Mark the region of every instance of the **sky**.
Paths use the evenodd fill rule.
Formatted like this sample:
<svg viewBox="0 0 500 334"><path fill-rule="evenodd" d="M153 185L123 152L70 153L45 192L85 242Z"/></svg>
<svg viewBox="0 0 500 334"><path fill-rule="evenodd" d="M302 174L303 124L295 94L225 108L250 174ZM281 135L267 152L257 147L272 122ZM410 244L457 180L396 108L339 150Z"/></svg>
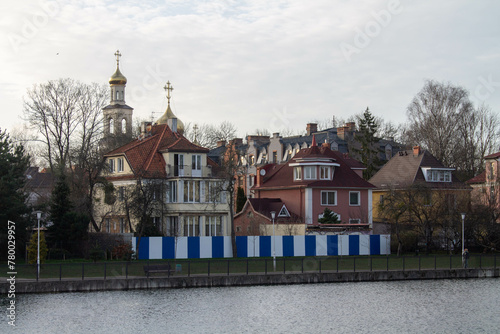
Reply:
<svg viewBox="0 0 500 334"><path fill-rule="evenodd" d="M256 129L267 129L271 133L283 131L305 131L307 122L324 121L334 117L344 119L370 108L373 114L396 124L407 122L406 107L428 79L460 85L468 90L475 105L486 103L495 112L500 111L500 2L449 0L436 1L376 0L363 1L325 0L304 1L292 0L217 1L149 0L98 1L94 0L36 0L1 1L0 34L0 102L2 113L0 128L11 130L23 125L23 99L32 85L62 78L106 84L116 68L115 51L121 51L120 70L127 78L126 103L134 108L134 120L158 119L166 109L167 101L163 87L168 80L174 88L171 101L172 110L184 123L217 125L223 121L234 123L240 136L254 133Z"/></svg>

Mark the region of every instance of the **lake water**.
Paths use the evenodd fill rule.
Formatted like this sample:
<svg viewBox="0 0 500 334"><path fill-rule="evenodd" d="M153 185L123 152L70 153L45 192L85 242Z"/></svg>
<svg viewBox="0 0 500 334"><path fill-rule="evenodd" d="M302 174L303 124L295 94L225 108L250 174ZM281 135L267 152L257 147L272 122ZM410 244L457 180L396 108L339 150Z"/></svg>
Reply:
<svg viewBox="0 0 500 334"><path fill-rule="evenodd" d="M150 290L18 295L16 328L9 327L5 316L0 324L0 333L303 333L500 333L500 279L469 279L463 280L397 281L393 282L341 283L302 285ZM6 300L2 299L2 308L6 310Z"/></svg>

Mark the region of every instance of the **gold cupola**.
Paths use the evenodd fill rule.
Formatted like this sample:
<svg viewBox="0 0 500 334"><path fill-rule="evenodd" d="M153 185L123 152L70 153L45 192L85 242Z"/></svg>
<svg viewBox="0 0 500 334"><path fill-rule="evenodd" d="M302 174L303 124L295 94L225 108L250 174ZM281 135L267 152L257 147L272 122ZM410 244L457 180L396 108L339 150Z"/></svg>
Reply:
<svg viewBox="0 0 500 334"><path fill-rule="evenodd" d="M171 96L170 93L173 89L169 81L168 81L165 87L164 88L167 92L168 105L166 110L162 116L156 121L156 124L168 124L168 120L176 118L177 120L177 131L181 134L183 134L184 130L184 125L182 121L175 116L170 107L170 100Z"/></svg>
<svg viewBox="0 0 500 334"><path fill-rule="evenodd" d="M117 63L117 67L115 73L110 77L109 82L110 85L125 85L127 82L127 80L125 76L120 72L119 67L119 58L121 55L118 49L115 54Z"/></svg>

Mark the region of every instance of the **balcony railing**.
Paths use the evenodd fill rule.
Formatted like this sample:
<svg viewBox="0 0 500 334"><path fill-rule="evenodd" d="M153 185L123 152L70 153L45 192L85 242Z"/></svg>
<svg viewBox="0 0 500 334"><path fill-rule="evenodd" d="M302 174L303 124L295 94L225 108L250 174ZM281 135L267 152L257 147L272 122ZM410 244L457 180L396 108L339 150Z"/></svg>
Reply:
<svg viewBox="0 0 500 334"><path fill-rule="evenodd" d="M212 177L212 166L201 166L198 168L194 168L190 165L166 165L166 172L168 177Z"/></svg>

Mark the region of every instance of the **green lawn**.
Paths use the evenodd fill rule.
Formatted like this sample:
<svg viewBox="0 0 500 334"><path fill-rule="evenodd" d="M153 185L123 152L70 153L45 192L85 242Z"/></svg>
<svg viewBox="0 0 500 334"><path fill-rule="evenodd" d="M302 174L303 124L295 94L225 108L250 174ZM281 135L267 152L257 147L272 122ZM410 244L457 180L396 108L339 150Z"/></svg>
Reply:
<svg viewBox="0 0 500 334"><path fill-rule="evenodd" d="M41 265L40 278L74 278L78 279L87 278L145 277L144 266L152 265L167 264L171 266L171 276L212 275L267 273L273 273L273 258L246 258L244 259L206 259L184 260L143 260L127 262L112 261L108 262L97 262L71 261L63 263L47 263ZM282 257L276 258L276 272L282 273L368 271L404 270L456 269L462 268L462 261L461 256L438 255L434 256L407 256L399 257L392 255L390 256L342 256L320 257ZM471 255L469 262L469 268L491 268L500 266L495 255ZM36 265L16 265L17 278L36 279ZM8 273L7 264L0 264L0 273ZM150 276L167 276L169 273L155 273Z"/></svg>

